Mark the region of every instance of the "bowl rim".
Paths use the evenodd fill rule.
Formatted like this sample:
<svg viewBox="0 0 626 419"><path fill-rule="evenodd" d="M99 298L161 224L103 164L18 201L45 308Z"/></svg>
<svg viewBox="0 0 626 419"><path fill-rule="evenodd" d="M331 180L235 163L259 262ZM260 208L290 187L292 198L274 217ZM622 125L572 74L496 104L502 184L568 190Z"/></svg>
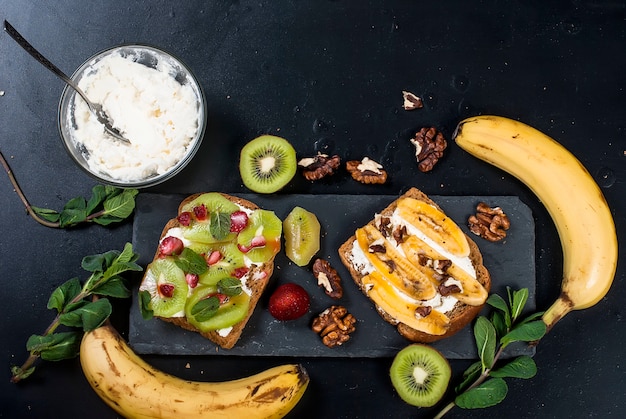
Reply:
<svg viewBox="0 0 626 419"><path fill-rule="evenodd" d="M80 169L91 177L105 184L122 188L146 188L158 185L172 178L185 168L199 150L203 140L208 122L208 111L205 93L201 83L191 68L178 56L160 47L143 43L124 43L103 49L93 54L79 65L69 77L73 80L86 69L96 60L123 48L134 48L140 50L148 50L169 57L184 70L197 90L200 109L198 113L199 126L193 141L182 158L165 173L150 178L131 181L121 181L110 178L106 178L90 169L86 160L80 161L76 155L81 153L70 143L74 140L65 136L63 130L63 112L64 103L67 102L66 110L70 105L71 97L77 95L70 86L65 85L60 97L57 109L57 128L63 144L67 152Z"/></svg>

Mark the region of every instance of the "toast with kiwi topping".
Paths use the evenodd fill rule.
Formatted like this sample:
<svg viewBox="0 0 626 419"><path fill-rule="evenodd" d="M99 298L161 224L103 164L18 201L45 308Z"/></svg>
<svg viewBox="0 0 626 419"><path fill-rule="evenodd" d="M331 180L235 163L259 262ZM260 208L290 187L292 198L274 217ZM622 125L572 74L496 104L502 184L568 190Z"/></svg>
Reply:
<svg viewBox="0 0 626 419"><path fill-rule="evenodd" d="M355 283L372 302L383 319L396 327L398 332L410 341L428 343L452 336L477 316L486 301L491 284L491 278L485 266L479 248L443 211L433 200L416 188L412 188L378 213L367 225L358 229L339 249L339 255L343 263L348 269Z"/></svg>
<svg viewBox="0 0 626 419"><path fill-rule="evenodd" d="M252 202L235 196L214 192L190 195L180 203L176 217L169 220L163 228L157 249L151 263L147 267L139 289L142 311L159 319L198 333L226 350L232 348L240 338L257 304L267 285L274 268L274 258L280 249L282 230L281 220L272 212L260 208Z"/></svg>

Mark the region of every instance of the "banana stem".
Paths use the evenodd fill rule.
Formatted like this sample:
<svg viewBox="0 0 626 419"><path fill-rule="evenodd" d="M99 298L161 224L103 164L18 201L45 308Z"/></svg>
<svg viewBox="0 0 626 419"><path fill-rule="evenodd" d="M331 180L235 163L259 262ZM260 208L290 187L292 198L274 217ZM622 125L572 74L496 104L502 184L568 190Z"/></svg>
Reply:
<svg viewBox="0 0 626 419"><path fill-rule="evenodd" d="M546 325L547 328L546 333L548 333L555 324L568 313L573 309L573 303L566 293L561 293L558 299L553 303L551 307L546 310L542 317L542 319Z"/></svg>

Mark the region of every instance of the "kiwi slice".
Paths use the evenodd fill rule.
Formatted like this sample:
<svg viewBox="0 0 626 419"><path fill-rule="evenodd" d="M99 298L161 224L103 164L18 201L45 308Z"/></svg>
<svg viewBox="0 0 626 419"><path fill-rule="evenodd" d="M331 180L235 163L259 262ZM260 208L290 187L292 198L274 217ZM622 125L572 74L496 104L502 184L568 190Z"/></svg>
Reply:
<svg viewBox="0 0 626 419"><path fill-rule="evenodd" d="M188 322L204 333L205 332L227 328L243 320L246 316L248 312L250 301L250 297L247 293L242 292L238 295L228 297L228 300L220 305L212 315L206 316L208 309L198 310L198 303L209 298L217 293L218 289L217 285L200 285L194 289L185 306L185 312Z"/></svg>
<svg viewBox="0 0 626 419"><path fill-rule="evenodd" d="M219 245L215 245L206 249L204 253L209 257L212 252L219 252L220 257L218 261L208 266L208 268L204 273L199 276L199 284L214 285L216 284L225 277L229 277L236 269L245 266L244 257L236 244L232 243L227 244Z"/></svg>
<svg viewBox="0 0 626 419"><path fill-rule="evenodd" d="M162 258L154 261L147 267L146 279L142 288L148 291L150 295L149 307L153 312L154 316L169 318L184 310L186 300L188 291L188 285L185 279L185 273L176 264L171 258Z"/></svg>
<svg viewBox="0 0 626 419"><path fill-rule="evenodd" d="M230 214L240 209L237 205L226 198L219 193L212 192L203 194L186 204L181 208L181 212L193 212L193 208L203 205L206 207L207 215L207 221L193 220L189 226L182 227L182 231L183 237L194 242L207 243L225 242L234 239L235 234L225 230L222 236L216 237L215 232L220 230L219 228L215 229L215 224L220 216L223 217L221 221L224 223L230 223L229 218Z"/></svg>
<svg viewBox="0 0 626 419"><path fill-rule="evenodd" d="M238 234L237 243L241 249L245 252L245 256L253 262L258 263L263 263L268 261L276 255L281 248L282 223L275 213L269 210L257 209L249 217L248 226ZM260 237L264 238L264 244L256 247L254 246L255 240ZM251 249L246 251L247 248Z"/></svg>
<svg viewBox="0 0 626 419"><path fill-rule="evenodd" d="M404 348L395 356L390 369L390 377L393 385L399 396L408 404L420 407L431 407L441 400L447 390L451 375L451 369L448 362L442 354L432 347L422 344L413 344Z"/></svg>
<svg viewBox="0 0 626 419"><path fill-rule="evenodd" d="M283 222L284 235L285 239L285 253L289 259L299 266L304 266L308 264L313 256L320 250L320 224L316 215L296 205L288 215Z"/></svg>
<svg viewBox="0 0 626 419"><path fill-rule="evenodd" d="M284 187L294 176L297 168L296 153L294 149L288 141L280 137L269 135L263 135L254 139L244 146L241 151L239 169L244 185L254 192L261 193L272 193L277 191Z"/></svg>

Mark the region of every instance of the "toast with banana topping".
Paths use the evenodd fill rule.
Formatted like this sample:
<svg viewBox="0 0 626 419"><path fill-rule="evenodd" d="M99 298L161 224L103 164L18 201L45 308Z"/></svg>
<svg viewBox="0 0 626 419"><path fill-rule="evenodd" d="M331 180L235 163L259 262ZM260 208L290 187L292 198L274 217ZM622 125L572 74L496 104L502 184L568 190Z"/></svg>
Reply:
<svg viewBox="0 0 626 419"><path fill-rule="evenodd" d="M382 318L396 327L398 332L410 341L428 343L451 336L467 325L480 311L486 301L491 284L491 278L485 266L479 248L437 204L417 188L412 188L379 213L366 225L358 229L339 249L340 258L363 293L373 302Z"/></svg>

